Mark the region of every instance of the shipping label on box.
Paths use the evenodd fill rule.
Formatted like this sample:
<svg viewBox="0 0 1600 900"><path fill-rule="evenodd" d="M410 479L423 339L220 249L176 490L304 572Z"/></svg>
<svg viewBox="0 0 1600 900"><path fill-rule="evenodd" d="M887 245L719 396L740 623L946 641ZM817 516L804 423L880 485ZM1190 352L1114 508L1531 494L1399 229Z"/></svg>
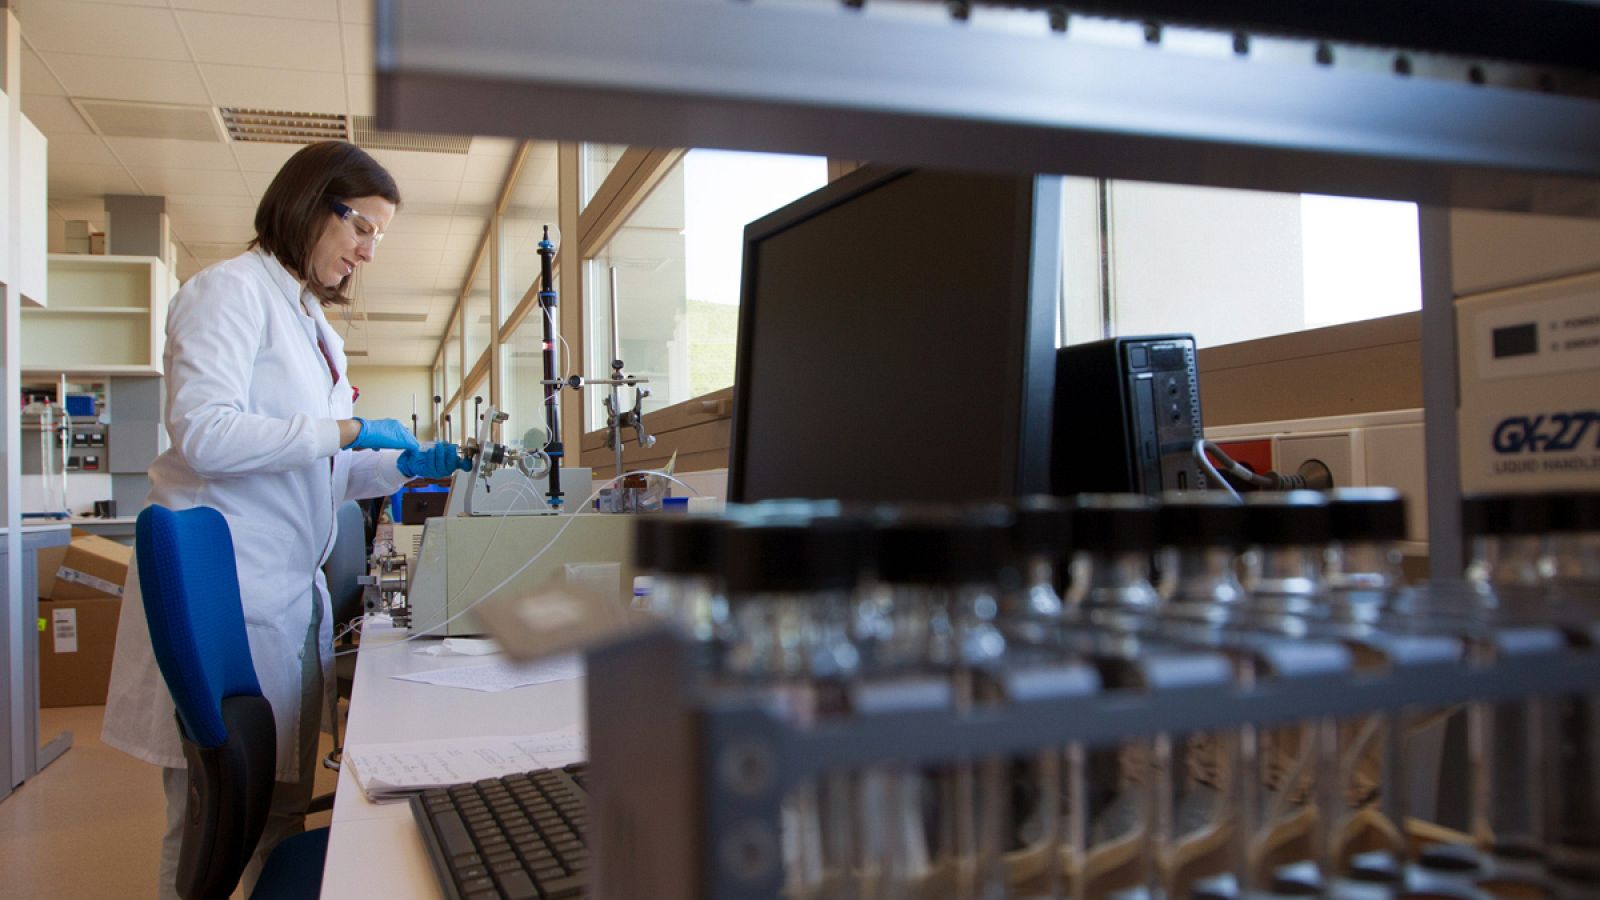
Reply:
<svg viewBox="0 0 1600 900"><path fill-rule="evenodd" d="M53 610L53 651L57 654L74 653L78 652L77 610L74 608Z"/></svg>

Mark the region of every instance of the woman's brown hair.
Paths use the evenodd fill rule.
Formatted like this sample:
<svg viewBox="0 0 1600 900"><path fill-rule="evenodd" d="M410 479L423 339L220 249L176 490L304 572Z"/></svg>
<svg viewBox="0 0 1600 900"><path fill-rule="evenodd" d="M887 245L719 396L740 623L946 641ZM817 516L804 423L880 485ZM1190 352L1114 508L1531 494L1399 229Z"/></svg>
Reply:
<svg viewBox="0 0 1600 900"><path fill-rule="evenodd" d="M255 216L256 237L249 244L269 252L286 268L299 276L324 305L345 305L351 301L343 292L351 276L347 276L332 288L317 283L309 269L312 249L335 215L331 204L361 197L379 196L398 206L401 200L395 179L372 156L354 145L334 140L310 144L294 154L276 175L262 197Z"/></svg>

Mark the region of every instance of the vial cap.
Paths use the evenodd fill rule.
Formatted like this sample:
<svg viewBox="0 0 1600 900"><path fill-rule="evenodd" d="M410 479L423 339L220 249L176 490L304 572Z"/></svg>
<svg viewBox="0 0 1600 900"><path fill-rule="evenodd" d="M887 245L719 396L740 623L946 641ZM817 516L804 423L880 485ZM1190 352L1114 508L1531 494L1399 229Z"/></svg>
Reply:
<svg viewBox="0 0 1600 900"><path fill-rule="evenodd" d="M1549 531L1551 526L1551 505L1549 496L1540 494L1516 494L1503 493L1472 495L1464 498L1462 504L1463 531L1470 536L1538 535Z"/></svg>
<svg viewBox="0 0 1600 900"><path fill-rule="evenodd" d="M1072 527L1075 549L1106 552L1153 550L1157 541L1157 503L1144 494L1081 494L1076 498L1072 516Z"/></svg>
<svg viewBox="0 0 1600 900"><path fill-rule="evenodd" d="M1386 487L1335 488L1327 494L1333 539L1342 542L1389 542L1405 540L1406 535L1406 502L1397 489Z"/></svg>
<svg viewBox="0 0 1600 900"><path fill-rule="evenodd" d="M889 583L957 584L964 583L997 582L1010 561L1014 515L1003 506L984 505L967 509L928 507L880 510L876 518L877 569L880 578Z"/></svg>
<svg viewBox="0 0 1600 900"><path fill-rule="evenodd" d="M1208 546L1237 547L1242 541L1244 512L1240 502L1222 491L1170 492L1160 495L1161 505L1157 514L1159 545L1173 547L1204 547Z"/></svg>
<svg viewBox="0 0 1600 900"><path fill-rule="evenodd" d="M720 568L722 536L728 524L720 518L709 516L662 516L654 527L653 548L656 569L661 572L679 575L714 575Z"/></svg>
<svg viewBox="0 0 1600 900"><path fill-rule="evenodd" d="M663 517L657 513L637 516L633 524L633 566L640 571L650 571L656 568L656 534Z"/></svg>
<svg viewBox="0 0 1600 900"><path fill-rule="evenodd" d="M1042 495L1032 495L1018 499L1013 507L1014 523L1012 536L1015 550L1021 554L1031 556L1041 555L1064 556L1071 545L1072 504L1061 498Z"/></svg>
<svg viewBox="0 0 1600 900"><path fill-rule="evenodd" d="M746 522L730 525L723 534L724 565L723 571L729 596L768 592L803 592L853 589L866 562L870 530L861 519L841 516Z"/></svg>
<svg viewBox="0 0 1600 900"><path fill-rule="evenodd" d="M1298 490L1285 492L1257 492L1249 494L1243 499L1244 535L1248 544L1263 546L1296 546L1325 544L1331 539L1331 526L1328 502L1320 492Z"/></svg>
<svg viewBox="0 0 1600 900"><path fill-rule="evenodd" d="M1551 495L1549 499L1550 531L1576 533L1583 532L1600 532L1600 491L1583 491Z"/></svg>

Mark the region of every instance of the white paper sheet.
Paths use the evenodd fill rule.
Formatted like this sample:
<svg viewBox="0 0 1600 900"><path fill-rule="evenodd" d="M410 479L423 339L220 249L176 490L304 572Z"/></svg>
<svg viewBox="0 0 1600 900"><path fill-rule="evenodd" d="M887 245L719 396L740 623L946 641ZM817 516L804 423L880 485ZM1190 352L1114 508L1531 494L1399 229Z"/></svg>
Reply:
<svg viewBox="0 0 1600 900"><path fill-rule="evenodd" d="M496 692L519 687L575 679L584 675L583 661L575 655L564 655L548 659L524 664L497 662L481 665L438 669L421 672L393 675L394 679L433 685L488 692Z"/></svg>
<svg viewBox="0 0 1600 900"><path fill-rule="evenodd" d="M358 784L374 803L397 799L416 791L541 769L560 767L587 759L586 736L576 727L533 735L461 738L345 747L344 761L351 765Z"/></svg>

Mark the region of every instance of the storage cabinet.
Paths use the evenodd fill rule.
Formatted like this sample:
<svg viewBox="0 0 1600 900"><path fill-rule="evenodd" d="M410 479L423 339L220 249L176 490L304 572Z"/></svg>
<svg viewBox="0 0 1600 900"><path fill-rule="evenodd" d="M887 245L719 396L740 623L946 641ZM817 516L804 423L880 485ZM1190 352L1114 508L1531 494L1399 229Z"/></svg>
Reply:
<svg viewBox="0 0 1600 900"><path fill-rule="evenodd" d="M156 257L50 254L48 261L48 309L23 309L21 332L21 367L24 375L49 373L159 375L170 286L166 265Z"/></svg>

